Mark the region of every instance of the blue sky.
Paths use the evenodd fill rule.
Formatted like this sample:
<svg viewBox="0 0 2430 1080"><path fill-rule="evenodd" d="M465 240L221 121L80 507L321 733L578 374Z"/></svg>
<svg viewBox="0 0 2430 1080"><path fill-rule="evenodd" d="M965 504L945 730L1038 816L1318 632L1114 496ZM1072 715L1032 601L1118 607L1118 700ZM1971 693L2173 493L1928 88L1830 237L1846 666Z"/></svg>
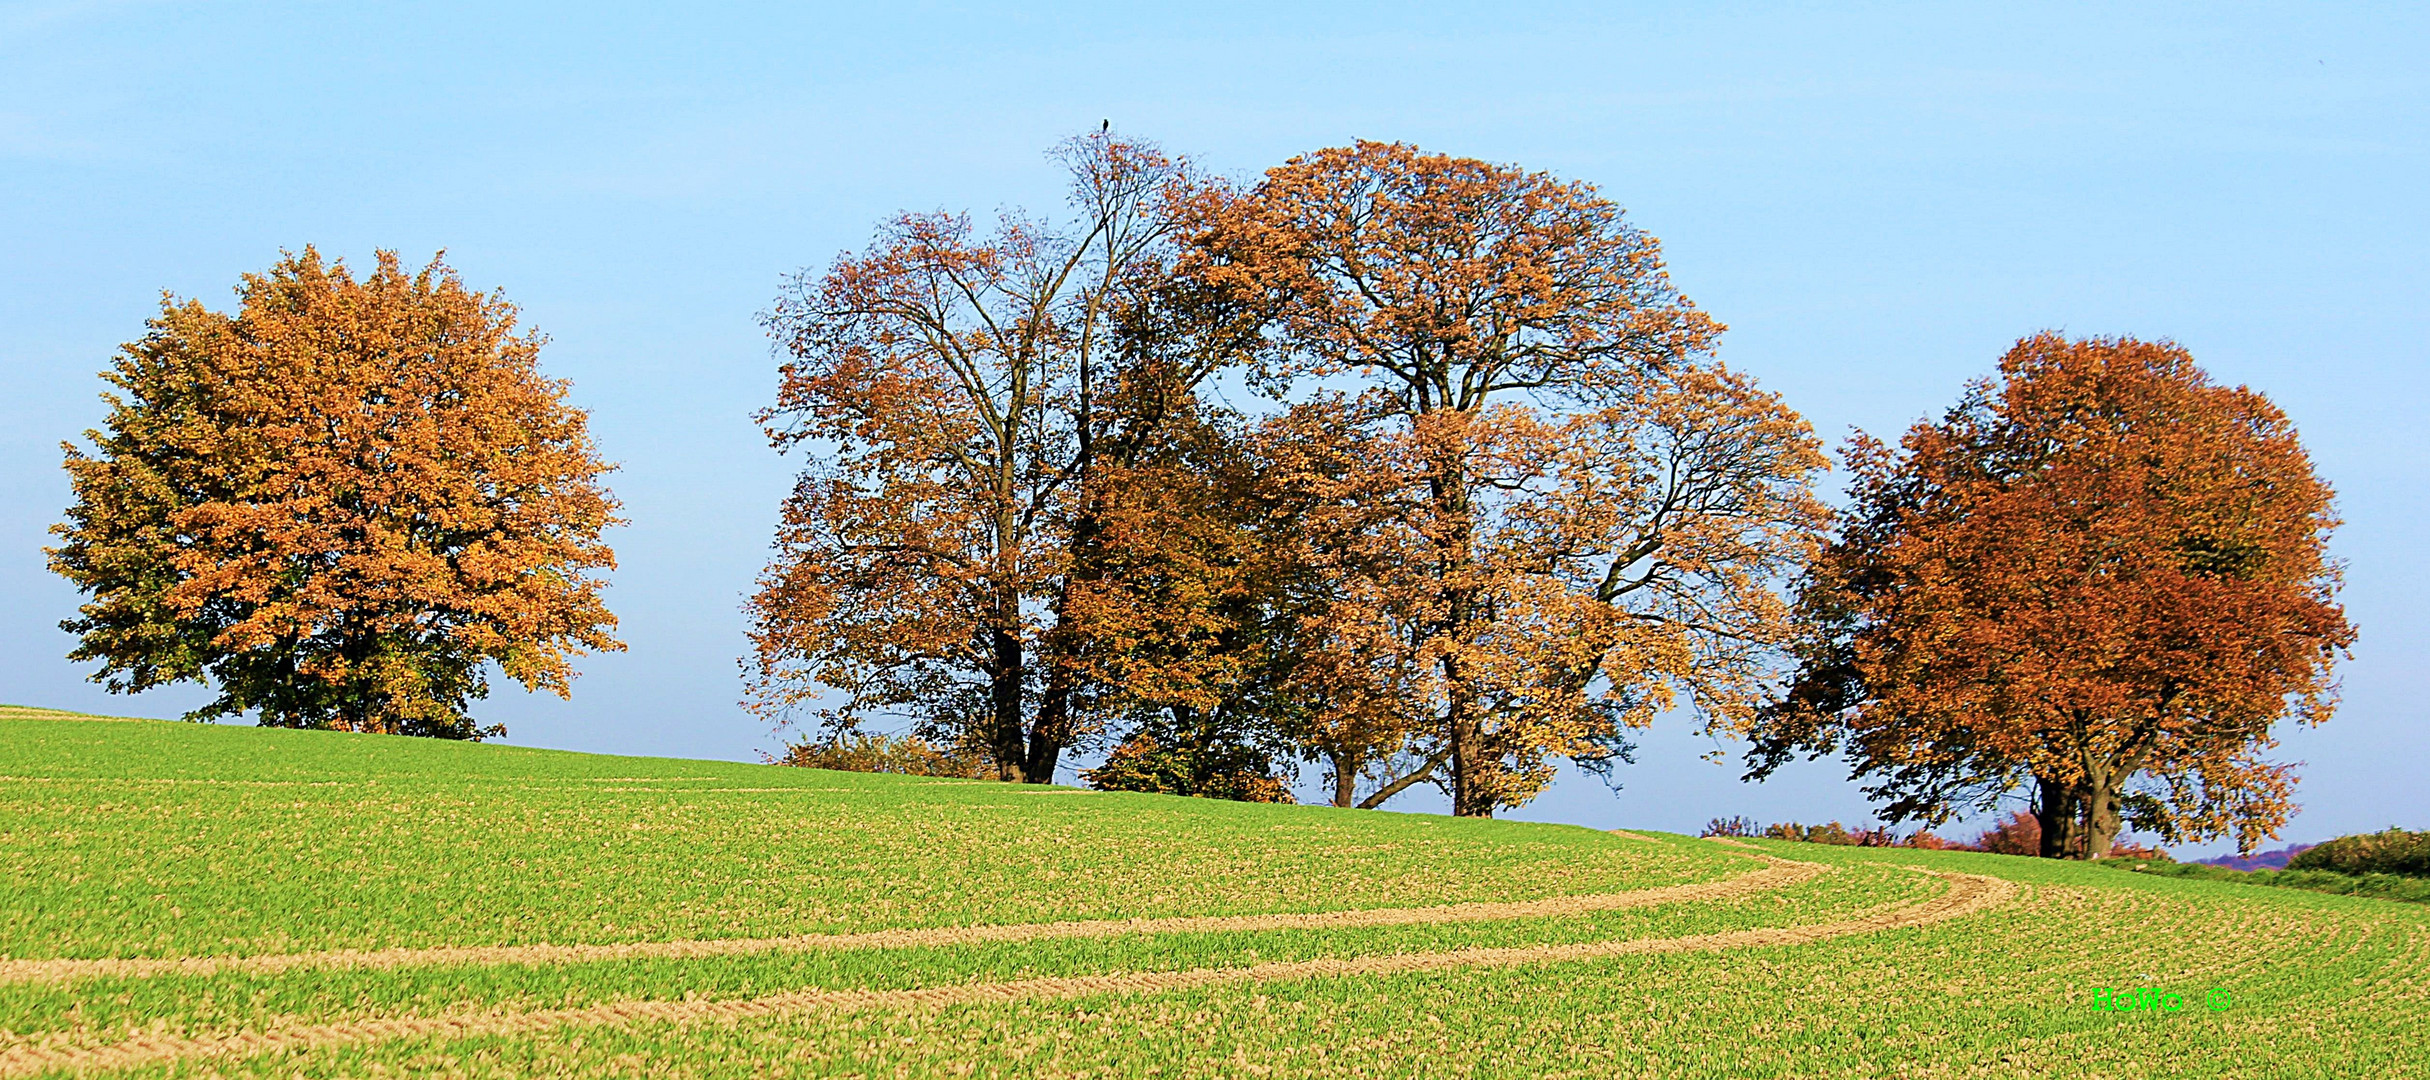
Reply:
<svg viewBox="0 0 2430 1080"><path fill-rule="evenodd" d="M1835 442L1853 427L1886 435L1944 406L2015 338L2038 329L2175 338L2222 380L2253 385L2288 409L2340 497L2349 615L2361 630L2340 714L2322 729L2288 732L2280 756L2308 762L2292 840L2430 820L2423 700L2430 699L2430 577L2418 560L2430 386L2430 21L2419 8L2106 5L1494 5L1144 4L1039 6L146 4L0 2L0 700L168 717L200 700L189 690L112 700L63 659L75 592L43 569L39 548L68 498L57 445L101 419L96 374L168 290L224 306L237 276L307 243L359 262L388 246L417 261L441 248L476 287L501 287L551 339L544 362L590 411L633 524L613 537L623 562L610 597L632 651L589 660L570 704L506 689L483 710L530 746L745 759L774 740L738 709L739 602L760 565L789 471L746 419L774 390L774 363L754 319L787 273L864 243L875 220L902 209L1053 208L1060 179L1041 151L1102 119L1244 178L1294 153L1365 136L1520 164L1594 182L1662 239L1681 288L1731 326L1723 356L1780 391ZM1676 720L1650 733L1617 798L1590 779L1566 780L1519 817L1691 830L1713 815L1858 820L1866 805L1828 761L1749 787Z"/></svg>

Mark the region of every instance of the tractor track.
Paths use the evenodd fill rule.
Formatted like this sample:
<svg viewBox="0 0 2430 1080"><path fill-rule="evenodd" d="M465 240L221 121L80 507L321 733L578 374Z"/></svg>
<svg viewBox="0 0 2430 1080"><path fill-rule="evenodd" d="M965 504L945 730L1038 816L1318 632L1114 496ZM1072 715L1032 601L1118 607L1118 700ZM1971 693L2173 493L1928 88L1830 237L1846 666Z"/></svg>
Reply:
<svg viewBox="0 0 2430 1080"><path fill-rule="evenodd" d="M219 1033L155 1034L107 1044L79 1044L64 1036L40 1037L0 1053L0 1078L61 1070L81 1072L205 1058L237 1057L402 1039L530 1035L560 1028L741 1021L814 1012L923 1007L1120 994L1148 994L1238 984L1586 961L1631 956L1801 945L1842 937L1931 924L1979 913L2005 903L2017 887L1998 878L1901 866L1946 882L1949 888L1929 899L1890 905L1828 923L1658 938L1272 962L1236 967L1024 979L899 990L801 990L742 1000L638 1000L567 1009L484 1012L294 1024ZM1451 920L1407 916L1413 913L1538 910L1545 901L1510 905L1454 905L1446 908L1394 909L1397 923ZM1154 933L1148 925L1185 924L1197 931L1219 922L1241 929L1235 919L1128 920L1105 933ZM1810 878L1825 868L1774 858L1767 870L1712 886L1767 880L1763 875L1793 871ZM1395 924L1329 922L1282 922L1287 927ZM1273 919L1313 919L1319 916L1249 916L1261 930ZM988 928L998 931L1052 927L1100 923ZM1327 915L1374 917L1378 912L1346 912Z"/></svg>

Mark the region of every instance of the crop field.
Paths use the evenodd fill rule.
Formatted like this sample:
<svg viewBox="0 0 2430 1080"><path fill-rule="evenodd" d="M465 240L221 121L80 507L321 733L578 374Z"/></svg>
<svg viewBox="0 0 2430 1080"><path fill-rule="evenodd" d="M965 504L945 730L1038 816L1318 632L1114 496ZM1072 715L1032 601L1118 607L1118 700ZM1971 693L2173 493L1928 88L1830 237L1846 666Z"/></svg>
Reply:
<svg viewBox="0 0 2430 1080"><path fill-rule="evenodd" d="M1669 835L675 760L626 758L422 740L84 718L6 707L0 731L0 1077L63 1076L1772 1076L2430 1076L2430 910L2414 905L1979 854L1705 840ZM2097 1009L2096 990L2142 988L2178 995L2175 1010Z"/></svg>

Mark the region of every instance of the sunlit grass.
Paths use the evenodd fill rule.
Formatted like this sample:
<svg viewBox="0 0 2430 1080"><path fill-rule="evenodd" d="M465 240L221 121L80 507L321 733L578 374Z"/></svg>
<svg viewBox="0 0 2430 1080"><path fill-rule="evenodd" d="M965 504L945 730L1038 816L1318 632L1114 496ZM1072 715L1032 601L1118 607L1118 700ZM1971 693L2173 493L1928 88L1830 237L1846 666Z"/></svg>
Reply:
<svg viewBox="0 0 2430 1080"><path fill-rule="evenodd" d="M624 758L409 739L197 725L10 721L0 734L0 841L10 856L1 873L0 954L20 958L240 954L356 947L651 941L1093 918L1286 911L1535 898L1709 880L1752 869L1753 861L1718 851L1694 852L1567 827L1330 810L681 760Z"/></svg>
<svg viewBox="0 0 2430 1080"><path fill-rule="evenodd" d="M2421 1073L2430 1033L2430 914L2420 906L2002 856L1754 842L1832 871L1775 892L1574 916L1350 929L1160 934L891 949L781 951L709 958L112 978L0 987L1 1047L51 1034L102 1044L139 1029L169 1033L261 1029L325 1020L566 1008L626 1000L739 999L806 989L885 989L1696 934L1827 922L1945 887L1905 866L1998 876L2021 886L2006 904L1958 920L1797 945L981 1004L815 1011L735 1022L571 1026L516 1036L422 1037L137 1067L128 1076L1459 1076L2403 1076ZM1311 910L1531 898L1716 880L1757 868L1750 852L1676 836L1631 840L1574 828L1122 795L1035 795L1006 786L229 728L12 721L0 729L7 952L16 957L174 955L376 945L655 940L1054 919ZM2145 986L2181 993L2185 1012L2095 1010L2094 990ZM2201 1006L2212 988L2231 995L2223 1012Z"/></svg>

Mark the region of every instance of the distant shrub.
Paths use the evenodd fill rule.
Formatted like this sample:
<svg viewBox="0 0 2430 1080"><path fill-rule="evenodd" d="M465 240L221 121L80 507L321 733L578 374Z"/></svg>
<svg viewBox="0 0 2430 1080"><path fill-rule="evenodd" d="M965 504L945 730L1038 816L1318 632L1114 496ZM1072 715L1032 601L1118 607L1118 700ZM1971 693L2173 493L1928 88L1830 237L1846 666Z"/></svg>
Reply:
<svg viewBox="0 0 2430 1080"><path fill-rule="evenodd" d="M1837 821L1814 826L1793 822L1776 823L1757 830L1750 819L1741 817L1711 819L1701 836L1751 836L1820 844L1868 847L1898 847L1927 850L1974 851L2032 856L2039 854L2039 826L2034 816L2019 810L1970 843L1943 838L1924 828L1903 836L1885 826L1848 827ZM2113 843L2109 859L2172 861L2165 851L2121 840Z"/></svg>
<svg viewBox="0 0 2430 1080"><path fill-rule="evenodd" d="M2307 870L2330 871L2348 875L2387 874L2430 878L2430 832L2419 832L2391 827L2381 832L2341 837L2307 849L2288 861L2288 871Z"/></svg>
<svg viewBox="0 0 2430 1080"><path fill-rule="evenodd" d="M1971 844L1957 846L1964 849L2000 854L2035 856L2040 854L2040 829L2038 821L2031 813L2021 810L2013 812L1983 833ZM2106 858L2133 860L2172 860L2164 850L2120 839L2114 840Z"/></svg>
<svg viewBox="0 0 2430 1080"><path fill-rule="evenodd" d="M2111 849L2104 858L2110 860L2135 860L2174 863L2173 857L2163 849L2146 846L2123 840L2113 841Z"/></svg>
<svg viewBox="0 0 2430 1080"><path fill-rule="evenodd" d="M997 770L981 755L937 746L915 736L892 736L849 731L822 741L789 744L782 755L768 759L772 764L856 772L978 779L995 779Z"/></svg>
<svg viewBox="0 0 2430 1080"><path fill-rule="evenodd" d="M1773 824L1764 830L1763 835L1768 838L1832 845L1878 847L1899 846L1895 835L1885 828L1861 828L1851 831L1836 820L1827 824L1810 826L1793 822Z"/></svg>
<svg viewBox="0 0 2430 1080"><path fill-rule="evenodd" d="M1741 815L1728 818L1715 818L1710 820L1699 835L1703 837L1724 837L1741 838L1758 836L1762 831L1751 818Z"/></svg>
<svg viewBox="0 0 2430 1080"><path fill-rule="evenodd" d="M2094 864L2155 876L2188 878L2368 897L2414 903L2430 903L2430 880L2408 875L2377 873L2352 875L2323 870L2265 870L2242 871L2208 864L2134 861L2106 862Z"/></svg>
<svg viewBox="0 0 2430 1080"><path fill-rule="evenodd" d="M1766 838L1811 843L1842 845L1853 844L1853 839L1847 830L1836 820L1826 825L1811 826L1793 822L1775 823L1766 827L1762 835Z"/></svg>
<svg viewBox="0 0 2430 1080"><path fill-rule="evenodd" d="M1715 819L1707 824L1704 836L1751 836L1822 844L1868 847L1900 847L1927 850L1976 851L2033 856L2039 854L2039 827L2031 814L2017 811L1970 843L1943 838L1924 828L1903 836L1887 827L1861 827L1852 829L1836 821L1820 825L1807 825L1794 822L1777 823L1756 831L1747 818ZM2123 841L2113 843L2110 858L2169 860L2165 851Z"/></svg>
<svg viewBox="0 0 2430 1080"><path fill-rule="evenodd" d="M1141 729L1116 746L1103 765L1080 774L1093 788L1206 797L1248 802L1287 803L1297 801L1286 781L1272 774L1271 758L1254 747L1225 742L1195 749L1177 739L1159 738L1156 732Z"/></svg>
<svg viewBox="0 0 2430 1080"><path fill-rule="evenodd" d="M1761 830L1760 835L1767 838L1822 844L1868 847L1904 847L1935 850L1966 850L1965 845L1953 843L1924 830L1903 837L1887 827L1862 827L1851 829L1836 821L1821 825L1808 825L1792 822L1770 825ZM1752 823L1743 818L1725 820L1717 819L1709 825L1707 835L1759 835L1752 830ZM1750 831L1741 833L1719 834L1709 830L1724 825L1742 825Z"/></svg>
<svg viewBox="0 0 2430 1080"><path fill-rule="evenodd" d="M1991 853L2032 856L2040 853L2040 831L2037 819L2023 811L2016 811L1983 833L1970 845L1973 849Z"/></svg>

